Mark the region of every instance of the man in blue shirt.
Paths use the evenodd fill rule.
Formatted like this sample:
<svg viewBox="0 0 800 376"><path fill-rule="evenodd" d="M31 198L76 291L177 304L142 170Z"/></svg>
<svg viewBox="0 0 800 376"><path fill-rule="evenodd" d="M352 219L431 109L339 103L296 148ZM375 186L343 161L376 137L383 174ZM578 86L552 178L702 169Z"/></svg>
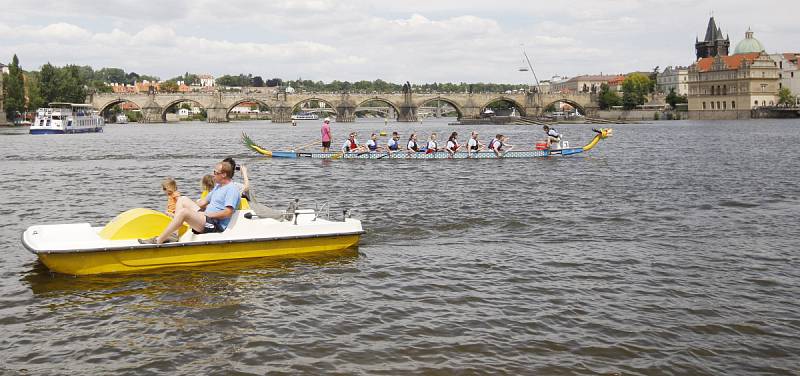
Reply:
<svg viewBox="0 0 800 376"><path fill-rule="evenodd" d="M215 186L205 199L201 199L197 203L200 209L205 209L205 211L198 211L196 207L188 205L178 205L174 217L167 227L158 237L147 239L138 239L141 244L163 244L185 221L197 234L218 232L222 232L226 229L235 210L239 205L241 193L231 180L233 173L233 168L229 162L221 162L216 165L213 174Z"/></svg>

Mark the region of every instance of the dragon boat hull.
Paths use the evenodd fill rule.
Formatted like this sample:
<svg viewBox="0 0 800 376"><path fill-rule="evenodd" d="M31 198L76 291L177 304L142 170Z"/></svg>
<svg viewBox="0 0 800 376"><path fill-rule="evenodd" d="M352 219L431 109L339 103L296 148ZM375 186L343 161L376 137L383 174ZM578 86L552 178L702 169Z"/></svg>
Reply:
<svg viewBox="0 0 800 376"><path fill-rule="evenodd" d="M458 152L451 154L446 151L439 151L431 153L419 152L397 151L391 153L387 152L354 152L350 153L332 152L276 151L268 150L258 145L246 134L242 135L243 143L252 150L267 157L297 159L301 158L322 159L383 159L387 160L392 159L473 159L540 158L558 156L567 156L582 153L592 149L602 140L612 136L612 129L595 129L596 135L587 145L580 147L557 149L533 150L513 150L502 152L498 154L492 151L480 151L471 153L465 152Z"/></svg>
<svg viewBox="0 0 800 376"><path fill-rule="evenodd" d="M224 233L194 234L185 228L181 230L178 242L157 245L151 244L139 244L136 239L155 236L165 227L169 220L164 214L146 209L132 209L120 215L104 227L91 227L88 223L74 224L30 226L22 235L22 242L27 249L36 255L51 271L73 275L83 275L146 271L164 268L180 268L267 257L286 257L321 252L340 252L358 244L363 231L360 221L348 218L341 222L330 221L317 217L313 210L298 211L296 221L283 221L267 218L254 218L251 211L237 211L228 228Z"/></svg>

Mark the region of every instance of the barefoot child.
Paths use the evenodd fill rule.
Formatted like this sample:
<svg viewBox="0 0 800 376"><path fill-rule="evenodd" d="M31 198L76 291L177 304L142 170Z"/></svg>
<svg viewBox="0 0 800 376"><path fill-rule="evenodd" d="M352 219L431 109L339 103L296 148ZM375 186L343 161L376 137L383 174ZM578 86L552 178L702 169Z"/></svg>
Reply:
<svg viewBox="0 0 800 376"><path fill-rule="evenodd" d="M168 177L163 180L161 184L162 189L167 196L167 201L166 214L172 217L175 213L177 200L182 195L178 191L176 181L172 178Z"/></svg>

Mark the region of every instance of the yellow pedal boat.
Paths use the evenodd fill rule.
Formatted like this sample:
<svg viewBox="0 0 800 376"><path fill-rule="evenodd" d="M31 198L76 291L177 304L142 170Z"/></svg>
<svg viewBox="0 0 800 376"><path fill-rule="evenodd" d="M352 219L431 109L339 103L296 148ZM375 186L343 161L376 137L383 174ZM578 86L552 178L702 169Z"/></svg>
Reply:
<svg viewBox="0 0 800 376"><path fill-rule="evenodd" d="M324 218L314 209L293 209L289 211L274 211L268 216L259 217L254 210L236 210L228 227L223 233L195 234L185 226L179 231L179 241L159 245L139 244L137 239L157 236L165 228L171 218L162 213L150 209L137 208L123 212L103 227L92 227L87 223L31 226L23 232L22 239L23 245L34 254L52 271L65 274L82 275L145 271L162 268L186 267L265 257L290 256L319 252L336 252L357 245L363 232L360 220L345 217L343 221L334 221Z"/></svg>

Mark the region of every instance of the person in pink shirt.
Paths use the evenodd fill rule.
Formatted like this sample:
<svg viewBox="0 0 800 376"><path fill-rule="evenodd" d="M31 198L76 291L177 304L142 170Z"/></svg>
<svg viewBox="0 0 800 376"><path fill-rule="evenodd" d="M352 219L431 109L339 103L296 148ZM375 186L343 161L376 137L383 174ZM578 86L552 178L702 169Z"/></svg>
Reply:
<svg viewBox="0 0 800 376"><path fill-rule="evenodd" d="M322 125L321 130L322 152L329 152L330 147L332 138L330 127L330 118L325 118Z"/></svg>

